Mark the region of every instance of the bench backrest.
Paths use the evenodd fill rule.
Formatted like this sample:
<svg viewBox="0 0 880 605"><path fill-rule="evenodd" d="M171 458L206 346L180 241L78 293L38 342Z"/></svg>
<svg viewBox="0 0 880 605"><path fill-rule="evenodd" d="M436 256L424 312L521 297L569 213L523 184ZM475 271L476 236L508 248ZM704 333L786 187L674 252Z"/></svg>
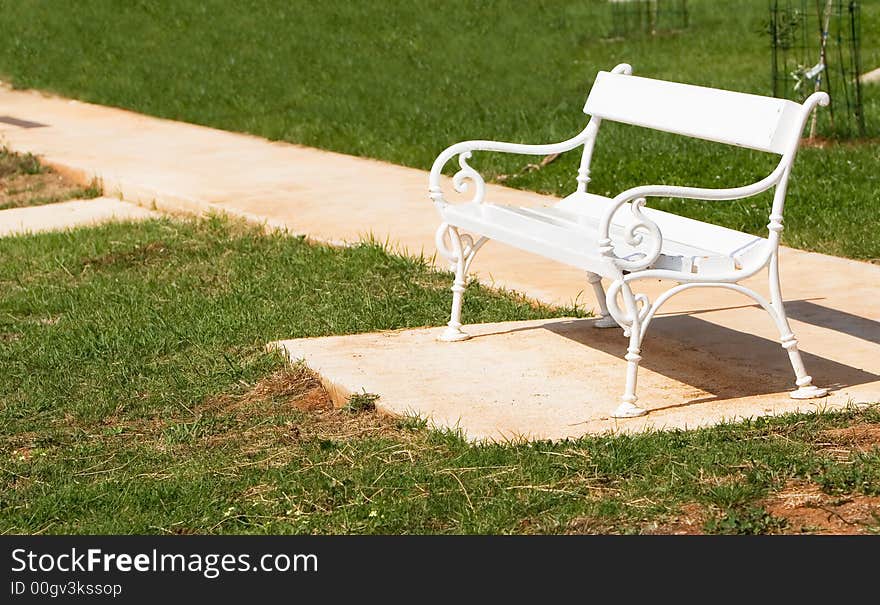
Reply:
<svg viewBox="0 0 880 605"><path fill-rule="evenodd" d="M803 106L793 101L602 71L598 74L584 108L584 113L604 119L773 153L782 154L789 150L791 143L801 136Z"/></svg>

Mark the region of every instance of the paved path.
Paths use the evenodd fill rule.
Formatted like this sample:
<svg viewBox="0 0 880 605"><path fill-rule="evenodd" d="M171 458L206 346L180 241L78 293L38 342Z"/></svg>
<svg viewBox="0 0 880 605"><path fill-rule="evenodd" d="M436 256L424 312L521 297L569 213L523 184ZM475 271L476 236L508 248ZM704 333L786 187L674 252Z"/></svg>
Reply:
<svg viewBox="0 0 880 605"><path fill-rule="evenodd" d="M0 123L0 138L15 149L40 154L57 167L86 181L94 176L103 179L106 193L163 210L197 212L218 209L328 241L353 241L369 233L412 252L434 254L433 235L438 219L426 196L426 172L370 160L140 115L126 111L0 88L0 115L46 125L28 128ZM795 330L816 383L837 388L831 401L880 401L880 303L877 296L880 266L788 249L782 255L784 290ZM766 374L762 356L752 355L756 343L775 343L774 327L734 292L694 289L673 299L665 308L666 314L690 313L686 316L657 318L646 341L655 341L660 358L644 357L645 374L661 376L663 400L683 405L708 399L721 406L735 395L739 382L753 396L765 391L780 394L788 383L758 378ZM592 307L579 271L498 245L489 245L482 250L473 267L483 281L512 288L546 301L567 303L576 299ZM555 198L489 185L487 198L523 205L551 204ZM739 369L738 380L684 366L707 357ZM603 363L619 364L626 343L621 337L618 350ZM660 283L644 288L653 297L660 289ZM688 351L697 351L684 362L675 358ZM484 360L487 368L499 360Z"/></svg>
<svg viewBox="0 0 880 605"><path fill-rule="evenodd" d="M880 82L880 68L877 68L865 73L860 76L861 81L865 83L876 83Z"/></svg>
<svg viewBox="0 0 880 605"><path fill-rule="evenodd" d="M0 211L0 237L17 234L59 230L96 224L113 220L139 220L160 215L159 214L139 206L112 198L103 197L89 200L76 200L37 206L9 209Z"/></svg>

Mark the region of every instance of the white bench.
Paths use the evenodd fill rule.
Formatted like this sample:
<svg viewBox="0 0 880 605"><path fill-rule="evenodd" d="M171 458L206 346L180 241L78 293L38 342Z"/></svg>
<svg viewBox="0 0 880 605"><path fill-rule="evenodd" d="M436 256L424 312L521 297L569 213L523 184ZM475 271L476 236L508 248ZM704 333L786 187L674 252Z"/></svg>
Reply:
<svg viewBox="0 0 880 605"><path fill-rule="evenodd" d="M786 316L781 293L778 251L787 183L804 125L815 105L828 105L828 94L815 93L801 105L792 101L632 76L630 65L620 64L610 72L599 72L583 111L592 117L579 135L558 144L530 145L470 140L450 146L433 163L428 191L443 221L436 234L437 251L454 265L452 316L440 339L459 342L469 337L461 328L461 307L469 266L481 246L491 239L582 269L595 290L601 315L595 327L623 327L628 338L626 384L621 404L612 412L616 418L643 415L646 410L636 405L636 381L642 340L655 313L672 296L690 287L722 287L750 296L768 312L779 330L782 347L787 351L796 376L793 398L803 399L825 396L828 390L812 386L812 378L807 374ZM773 153L782 156L777 166L766 178L747 186L719 189L653 185L634 187L610 199L587 192L593 147L602 119ZM547 155L571 150L583 146L576 191L550 208L520 208L485 202L485 181L467 162L474 150L535 155ZM657 196L706 200L732 200L756 195L775 186L767 237L760 237L645 207L646 198ZM472 183L475 191L472 201L451 205L440 190L443 166L457 154L460 168L452 180L456 191L465 192ZM663 279L677 283L651 303L646 295L633 293L632 282L641 279ZM737 283L768 267L770 299ZM606 294L600 279L612 280Z"/></svg>

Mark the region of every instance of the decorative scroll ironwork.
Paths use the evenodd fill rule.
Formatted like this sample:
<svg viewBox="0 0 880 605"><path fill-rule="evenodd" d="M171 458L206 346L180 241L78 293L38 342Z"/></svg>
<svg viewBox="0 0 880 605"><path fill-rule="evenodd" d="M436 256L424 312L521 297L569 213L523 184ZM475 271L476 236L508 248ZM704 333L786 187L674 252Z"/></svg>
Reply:
<svg viewBox="0 0 880 605"><path fill-rule="evenodd" d="M485 197L485 182L482 176L468 164L467 160L472 157L472 151L467 151L459 155L459 161L460 169L453 177L453 185L456 191L463 193L467 192L469 188L469 181L474 184L475 190L471 203L482 203Z"/></svg>
<svg viewBox="0 0 880 605"><path fill-rule="evenodd" d="M462 271L466 274L474 257L481 247L489 240L485 237L481 237L475 241L471 235L460 233L456 228L453 233L453 228L446 223L441 223L435 234L435 244L440 255L451 263L451 268L455 270L459 262L463 263Z"/></svg>

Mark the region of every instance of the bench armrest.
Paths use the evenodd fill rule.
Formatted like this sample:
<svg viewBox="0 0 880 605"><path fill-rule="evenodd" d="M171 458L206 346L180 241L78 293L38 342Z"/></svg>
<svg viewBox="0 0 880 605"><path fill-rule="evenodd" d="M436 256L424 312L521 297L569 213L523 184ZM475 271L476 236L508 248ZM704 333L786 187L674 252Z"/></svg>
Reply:
<svg viewBox="0 0 880 605"><path fill-rule="evenodd" d="M777 234L782 228L782 217L787 179L799 144L799 139L795 138L784 152L778 165L767 177L755 183L741 187L720 189L655 185L641 186L633 188L618 194L604 214L601 222L598 242L600 254L609 258L622 270L631 271L643 269L656 262L662 247L662 236L657 225L641 212L647 197L672 197L705 200L730 200L751 197L778 185L768 228ZM630 205L635 219L624 231L627 243L634 246L646 245L645 255L640 259L629 261L615 256L609 233L612 219L617 210L628 202L634 202ZM812 94L802 104L799 133L803 130L808 117L817 106L827 106L831 101L827 93L819 91Z"/></svg>
<svg viewBox="0 0 880 605"><path fill-rule="evenodd" d="M467 180L475 183L476 191L472 201L482 202L485 194L485 182L482 176L467 163L473 151L483 151L509 153L527 155L547 155L569 151L583 144L591 135L592 129L589 123L578 135L562 142L549 144L522 144L482 140L473 140L461 142L453 145L441 152L434 162L429 176L429 194L434 203L447 203L443 196L440 184L443 166L454 156L458 154L460 170L453 176L453 184L456 191L465 192L468 188Z"/></svg>
<svg viewBox="0 0 880 605"><path fill-rule="evenodd" d="M648 197L667 197L702 200L732 200L754 196L778 184L790 169L790 163L783 160L772 173L760 181L746 186L731 188L705 188L659 185L640 186L629 189L617 195L610 206L605 210L600 225L598 244L600 254L611 259L621 270L632 271L644 269L657 261L662 247L662 234L656 224L641 211ZM624 238L630 246L645 247L643 258L627 260L615 256L610 233L613 217L619 208L629 202L634 219L624 230Z"/></svg>
<svg viewBox="0 0 880 605"><path fill-rule="evenodd" d="M485 194L485 182L481 175L466 163L474 151L483 151L532 155L547 155L569 151L594 139L597 133L600 119L592 118L583 131L570 139L558 143L538 145L521 144L481 140L464 141L453 145L444 150L436 159L431 170L429 180L429 195L436 204L446 204L440 185L443 167L454 156L458 154L460 169L453 177L454 188L459 192L465 192L468 186L466 181L472 181L477 189L472 202L482 202ZM629 64L621 63L612 69L611 73L632 74L632 68Z"/></svg>

